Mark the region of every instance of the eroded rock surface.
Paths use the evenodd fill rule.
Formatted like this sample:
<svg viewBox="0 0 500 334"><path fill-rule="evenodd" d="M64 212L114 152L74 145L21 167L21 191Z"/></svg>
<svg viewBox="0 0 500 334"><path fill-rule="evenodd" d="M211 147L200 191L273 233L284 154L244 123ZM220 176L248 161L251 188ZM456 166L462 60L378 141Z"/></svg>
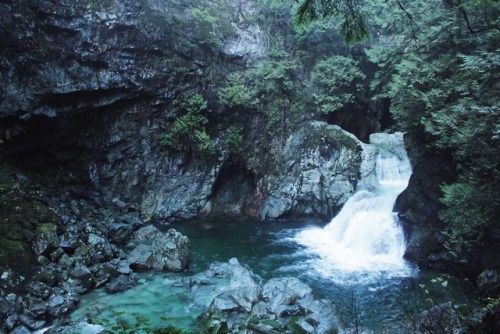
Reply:
<svg viewBox="0 0 500 334"><path fill-rule="evenodd" d="M276 218L284 216L317 216L330 219L338 209L353 194L360 177L361 155L361 142L353 136L339 127L322 122L309 122L304 124L289 137L285 149L281 172L272 182L269 195L259 215L263 218Z"/></svg>

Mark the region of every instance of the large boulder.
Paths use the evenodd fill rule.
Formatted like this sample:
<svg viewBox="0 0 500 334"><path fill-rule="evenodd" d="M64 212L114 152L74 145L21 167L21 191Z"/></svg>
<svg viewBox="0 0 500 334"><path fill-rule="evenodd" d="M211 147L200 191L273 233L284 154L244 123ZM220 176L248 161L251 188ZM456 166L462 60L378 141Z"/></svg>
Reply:
<svg viewBox="0 0 500 334"><path fill-rule="evenodd" d="M33 241L32 242L32 249L36 255L46 255L57 248L59 245L59 238L57 232L57 225L49 223L45 223L40 225L37 230Z"/></svg>
<svg viewBox="0 0 500 334"><path fill-rule="evenodd" d="M132 267L137 267L143 269L148 269L165 270L177 272L188 269L191 261L191 245L189 239L174 229L170 229L165 233L161 232L153 226L147 226L139 230L135 233L137 242L141 242L128 254L127 260Z"/></svg>
<svg viewBox="0 0 500 334"><path fill-rule="evenodd" d="M222 311L241 311L250 312L253 306L258 300L261 294L262 289L259 278L240 264L236 258L234 258L229 260L228 265L224 267L223 275L229 278L229 285L225 291L213 299L210 307L211 311L217 310Z"/></svg>
<svg viewBox="0 0 500 334"><path fill-rule="evenodd" d="M269 188L269 195L260 212L260 218L277 218L288 215L297 216L314 216L324 218L331 218L353 193L360 178L361 154L362 149L361 143L356 137L337 126L317 121L305 123L292 134L287 141L280 175L272 181L272 185Z"/></svg>
<svg viewBox="0 0 500 334"><path fill-rule="evenodd" d="M263 284L261 279L239 263L237 259L233 258L227 263L215 263L203 274L203 278L189 281L190 285L202 285L208 288L199 287L191 290L195 293L211 294L215 291L220 291L212 300L208 309L201 319L216 326L220 325L221 320L228 326L229 330L247 328L253 332L273 333L277 330L284 331L314 333L329 333L342 327L337 311L330 301L315 299L311 288L297 278L292 277L274 278ZM221 283L217 285L216 280L226 280L226 283Z"/></svg>

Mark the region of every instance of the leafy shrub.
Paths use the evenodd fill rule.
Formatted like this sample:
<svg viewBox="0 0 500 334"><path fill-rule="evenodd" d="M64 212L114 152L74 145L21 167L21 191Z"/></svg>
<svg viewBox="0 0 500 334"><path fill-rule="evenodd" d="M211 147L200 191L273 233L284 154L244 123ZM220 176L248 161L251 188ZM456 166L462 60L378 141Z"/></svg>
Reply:
<svg viewBox="0 0 500 334"><path fill-rule="evenodd" d="M207 117L202 114L207 108L207 101L201 95L197 94L187 100L187 103L183 106L184 114L176 118L172 128L168 132L161 135L159 141L160 145L180 150L191 150L202 155L213 156L216 152L214 143L206 131L206 126L209 122Z"/></svg>
<svg viewBox="0 0 500 334"><path fill-rule="evenodd" d="M237 127L232 125L229 129L228 134L226 140L226 147L229 152L238 154L242 152L243 146L242 148L243 142L243 135L241 134L241 130Z"/></svg>
<svg viewBox="0 0 500 334"><path fill-rule="evenodd" d="M243 77L238 73L231 73L228 77L226 82L226 86L219 90L219 97L221 102L226 106L231 108L235 107L240 108L248 108L256 106L257 101L254 96L255 93L246 85Z"/></svg>
<svg viewBox="0 0 500 334"><path fill-rule="evenodd" d="M356 61L351 58L340 56L333 56L318 62L313 69L311 76L312 81L315 85L317 90L313 97L320 113L326 114L340 110L348 104L353 102L356 96L355 92L362 90L362 82L366 76L360 70Z"/></svg>

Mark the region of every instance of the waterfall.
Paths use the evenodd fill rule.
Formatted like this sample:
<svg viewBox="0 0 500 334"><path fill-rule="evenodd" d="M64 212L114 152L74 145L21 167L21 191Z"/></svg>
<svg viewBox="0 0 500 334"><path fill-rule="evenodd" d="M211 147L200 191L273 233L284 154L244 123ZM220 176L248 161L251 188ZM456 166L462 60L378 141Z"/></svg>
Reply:
<svg viewBox="0 0 500 334"><path fill-rule="evenodd" d="M406 188L411 172L411 167L403 143L403 136L400 132L395 134L375 134L370 137L370 144L363 144L362 177L355 193L344 205L341 210L325 228L312 228L300 231L294 238L296 242L305 246L305 251L312 255L310 262L316 270L325 275L338 277L362 273L366 276L373 274L382 274L408 276L412 270L408 266L403 258L405 247L403 232L401 227L398 223L397 216L392 210L397 196Z"/></svg>

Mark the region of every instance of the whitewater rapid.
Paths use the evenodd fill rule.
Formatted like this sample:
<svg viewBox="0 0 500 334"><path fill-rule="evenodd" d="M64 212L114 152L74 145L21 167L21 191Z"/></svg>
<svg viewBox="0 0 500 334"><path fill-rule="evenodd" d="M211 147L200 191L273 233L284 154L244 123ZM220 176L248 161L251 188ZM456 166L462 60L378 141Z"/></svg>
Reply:
<svg viewBox="0 0 500 334"><path fill-rule="evenodd" d="M404 277L413 275L414 270L403 258L405 247L403 231L393 207L397 197L407 186L412 170L403 142L403 133L375 134L370 137L370 144L363 144L362 177L355 193L344 205L339 213L323 228L308 228L297 233L293 239L304 247L304 251L310 255L309 266L323 276L331 278L340 283L347 280L369 280L383 275L391 277L398 276Z"/></svg>

